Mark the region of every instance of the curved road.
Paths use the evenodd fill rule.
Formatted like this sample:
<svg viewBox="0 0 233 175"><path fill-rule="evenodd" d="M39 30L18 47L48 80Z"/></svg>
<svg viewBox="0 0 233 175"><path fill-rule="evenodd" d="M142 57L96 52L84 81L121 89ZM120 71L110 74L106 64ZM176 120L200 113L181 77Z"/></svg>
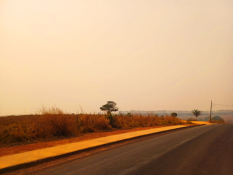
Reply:
<svg viewBox="0 0 233 175"><path fill-rule="evenodd" d="M57 166L51 167L42 171L36 172L34 174L64 174L71 175L69 174L84 175L104 175L117 174L126 175L124 174L140 175L144 174L149 175L151 174L156 175L227 175L233 175L233 125L224 125L216 124L214 125L209 125L201 126L166 134L161 136L149 138L144 140L134 142L85 157Z"/></svg>

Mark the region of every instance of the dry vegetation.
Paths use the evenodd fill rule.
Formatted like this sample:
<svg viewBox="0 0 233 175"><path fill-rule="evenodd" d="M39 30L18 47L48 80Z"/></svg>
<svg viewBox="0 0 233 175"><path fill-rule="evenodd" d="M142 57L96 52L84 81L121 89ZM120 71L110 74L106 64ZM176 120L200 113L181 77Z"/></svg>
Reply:
<svg viewBox="0 0 233 175"><path fill-rule="evenodd" d="M211 120L210 123L214 123L221 124L227 123L223 120Z"/></svg>
<svg viewBox="0 0 233 175"><path fill-rule="evenodd" d="M182 124L182 122L179 118L175 117L167 116L158 116L153 114L149 114L145 116L139 114L135 115L115 115L108 117L104 115L90 114L80 114L74 115L65 113L61 110L55 107L48 109L43 107L34 115L28 115L14 116L0 117L0 145L19 142L27 142L32 140L45 139L56 137L62 137L79 136L80 134L92 132L110 131L115 129L127 129L139 127L159 126L166 125L171 125Z"/></svg>

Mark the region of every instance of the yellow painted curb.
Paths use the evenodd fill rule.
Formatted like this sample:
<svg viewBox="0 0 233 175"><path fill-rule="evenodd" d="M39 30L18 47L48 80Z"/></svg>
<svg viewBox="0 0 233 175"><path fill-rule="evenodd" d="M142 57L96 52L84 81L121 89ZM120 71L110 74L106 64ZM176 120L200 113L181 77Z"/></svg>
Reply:
<svg viewBox="0 0 233 175"><path fill-rule="evenodd" d="M208 125L217 124L215 123L211 123L207 121L191 121L192 123L197 124L203 124Z"/></svg>

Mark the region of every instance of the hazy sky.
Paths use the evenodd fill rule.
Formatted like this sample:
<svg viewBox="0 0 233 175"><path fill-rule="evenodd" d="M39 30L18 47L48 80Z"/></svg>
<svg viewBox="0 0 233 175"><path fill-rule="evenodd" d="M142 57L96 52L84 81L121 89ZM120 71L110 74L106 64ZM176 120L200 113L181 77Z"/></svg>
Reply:
<svg viewBox="0 0 233 175"><path fill-rule="evenodd" d="M121 110L190 110L194 109L209 110L211 98L216 103L233 105L233 0L227 0L82 0L0 0L0 115L33 113L43 104L48 107L55 105L69 112L77 112L80 104L85 112L100 112L99 107L110 100L115 101ZM220 109L233 109L232 107L226 107L214 106L213 110Z"/></svg>

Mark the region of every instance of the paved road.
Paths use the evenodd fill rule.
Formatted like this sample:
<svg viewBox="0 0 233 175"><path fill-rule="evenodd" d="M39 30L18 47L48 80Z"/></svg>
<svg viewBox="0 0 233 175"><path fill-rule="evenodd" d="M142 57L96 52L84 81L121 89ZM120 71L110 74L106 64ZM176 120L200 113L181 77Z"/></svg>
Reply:
<svg viewBox="0 0 233 175"><path fill-rule="evenodd" d="M151 174L156 175L208 175L233 175L233 125L216 125L201 126L171 133L157 137L149 138L145 140L138 141L92 155L85 157L57 166L52 167L36 173L34 174L54 174L99 175L122 174L120 175L130 174L135 175L144 174L149 175Z"/></svg>

